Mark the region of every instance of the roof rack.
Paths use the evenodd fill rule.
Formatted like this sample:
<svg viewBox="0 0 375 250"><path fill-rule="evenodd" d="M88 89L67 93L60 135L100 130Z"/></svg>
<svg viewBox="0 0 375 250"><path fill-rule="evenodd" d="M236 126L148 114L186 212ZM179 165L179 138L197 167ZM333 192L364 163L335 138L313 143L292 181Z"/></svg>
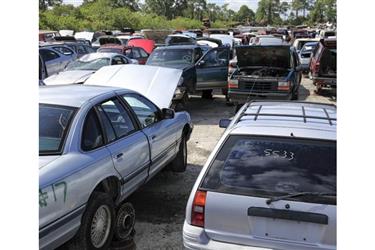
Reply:
<svg viewBox="0 0 375 250"><path fill-rule="evenodd" d="M288 117L299 118L303 118L304 123L305 123L307 122L307 118L312 119L327 120L331 126L333 125L332 121L336 121L336 118L330 117L328 112L327 112L326 108L321 108L325 114L325 116L316 116L306 115L304 106L301 106L302 114L300 115L288 114L268 113L265 114L261 112L263 105L259 105L259 107L256 112L250 113L245 113L252 102L249 102L244 105L247 105L242 111L238 118L236 121L237 124L241 119L242 117L247 116L254 116L254 121L256 121L259 117L263 116L264 117L272 117L270 116L277 117ZM292 102L296 103L317 104L319 104L318 105L322 103L306 102ZM329 104L321 104L324 105L337 107L335 105ZM278 101L269 101L272 102L280 102Z"/></svg>

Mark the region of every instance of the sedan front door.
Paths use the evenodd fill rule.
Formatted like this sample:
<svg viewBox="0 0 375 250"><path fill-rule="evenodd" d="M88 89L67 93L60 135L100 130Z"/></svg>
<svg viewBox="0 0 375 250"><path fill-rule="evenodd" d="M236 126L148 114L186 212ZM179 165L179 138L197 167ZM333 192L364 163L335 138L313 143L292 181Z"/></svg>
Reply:
<svg viewBox="0 0 375 250"><path fill-rule="evenodd" d="M176 153L177 137L178 125L174 119L162 119L161 112L157 106L143 96L136 94L125 94L123 97L132 109L137 117L143 130L147 137L151 148L151 165L149 173L149 179L165 166L166 163L173 158Z"/></svg>
<svg viewBox="0 0 375 250"><path fill-rule="evenodd" d="M196 64L196 70L197 78L196 89L198 90L220 88L226 88L227 86L228 69L229 57L229 47L218 47L220 48L215 48L208 51Z"/></svg>

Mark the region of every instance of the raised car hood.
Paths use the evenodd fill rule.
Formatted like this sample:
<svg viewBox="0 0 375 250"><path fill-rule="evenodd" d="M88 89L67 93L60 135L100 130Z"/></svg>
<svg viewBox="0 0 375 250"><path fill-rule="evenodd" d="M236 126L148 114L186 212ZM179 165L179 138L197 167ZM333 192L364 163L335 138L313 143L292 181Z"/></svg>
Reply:
<svg viewBox="0 0 375 250"><path fill-rule="evenodd" d="M236 48L236 53L238 61L238 67L240 68L245 67L264 66L286 68L290 68L290 46L241 46Z"/></svg>
<svg viewBox="0 0 375 250"><path fill-rule="evenodd" d="M57 74L51 76L43 80L46 85L52 85L69 84L82 83L86 81L95 71L89 70L75 70L71 71L64 71Z"/></svg>
<svg viewBox="0 0 375 250"><path fill-rule="evenodd" d="M179 69L175 69L163 67L144 65L133 65L130 64L126 65L121 65L107 66L103 67L91 76L84 84L119 87L129 89L140 93L148 98L160 108L169 108L171 102L175 91L183 71Z"/></svg>

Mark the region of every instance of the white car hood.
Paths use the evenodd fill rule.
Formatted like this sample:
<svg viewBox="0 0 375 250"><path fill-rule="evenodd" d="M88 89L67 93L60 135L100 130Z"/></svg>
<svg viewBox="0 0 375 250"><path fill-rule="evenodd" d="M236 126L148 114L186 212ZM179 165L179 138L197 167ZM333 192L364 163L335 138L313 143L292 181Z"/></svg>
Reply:
<svg viewBox="0 0 375 250"><path fill-rule="evenodd" d="M183 71L180 69L162 67L145 65L133 65L129 64L127 65L122 65L106 66L101 68L88 79L84 84L119 87L129 89L140 93L148 98L160 108L169 108L174 94L181 77Z"/></svg>
<svg viewBox="0 0 375 250"><path fill-rule="evenodd" d="M89 70L73 70L71 71L66 71L60 72L49 77L45 79L44 80L45 85L51 85L70 84L81 83L86 81L95 71Z"/></svg>

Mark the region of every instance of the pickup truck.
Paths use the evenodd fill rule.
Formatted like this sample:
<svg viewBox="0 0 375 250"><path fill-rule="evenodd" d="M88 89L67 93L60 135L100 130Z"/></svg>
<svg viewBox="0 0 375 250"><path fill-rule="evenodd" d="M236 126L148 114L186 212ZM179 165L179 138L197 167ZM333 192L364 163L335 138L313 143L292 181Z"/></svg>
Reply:
<svg viewBox="0 0 375 250"><path fill-rule="evenodd" d="M230 52L230 47L224 46L208 49L205 53L200 45L177 45L175 46L169 46L159 47L154 50L147 60L146 65L150 65L173 68L182 69L183 84L187 89L186 95L189 93L195 93L198 91L202 91L202 98L212 98L212 89L222 89L224 93L227 88L228 65Z"/></svg>
<svg viewBox="0 0 375 250"><path fill-rule="evenodd" d="M328 38L326 39L321 39L318 44L311 58L310 67L310 77L313 81L313 83L316 87L315 93L320 94L323 87L330 87L336 90L336 82L337 60L337 42L336 38Z"/></svg>
<svg viewBox="0 0 375 250"><path fill-rule="evenodd" d="M293 47L286 45L274 45L258 46L242 46L236 47L237 59L237 69L228 78L228 95L231 102L235 104L242 104L251 99L257 98L288 99L294 100L298 98L298 93L302 75L302 68L299 62L297 53Z"/></svg>

